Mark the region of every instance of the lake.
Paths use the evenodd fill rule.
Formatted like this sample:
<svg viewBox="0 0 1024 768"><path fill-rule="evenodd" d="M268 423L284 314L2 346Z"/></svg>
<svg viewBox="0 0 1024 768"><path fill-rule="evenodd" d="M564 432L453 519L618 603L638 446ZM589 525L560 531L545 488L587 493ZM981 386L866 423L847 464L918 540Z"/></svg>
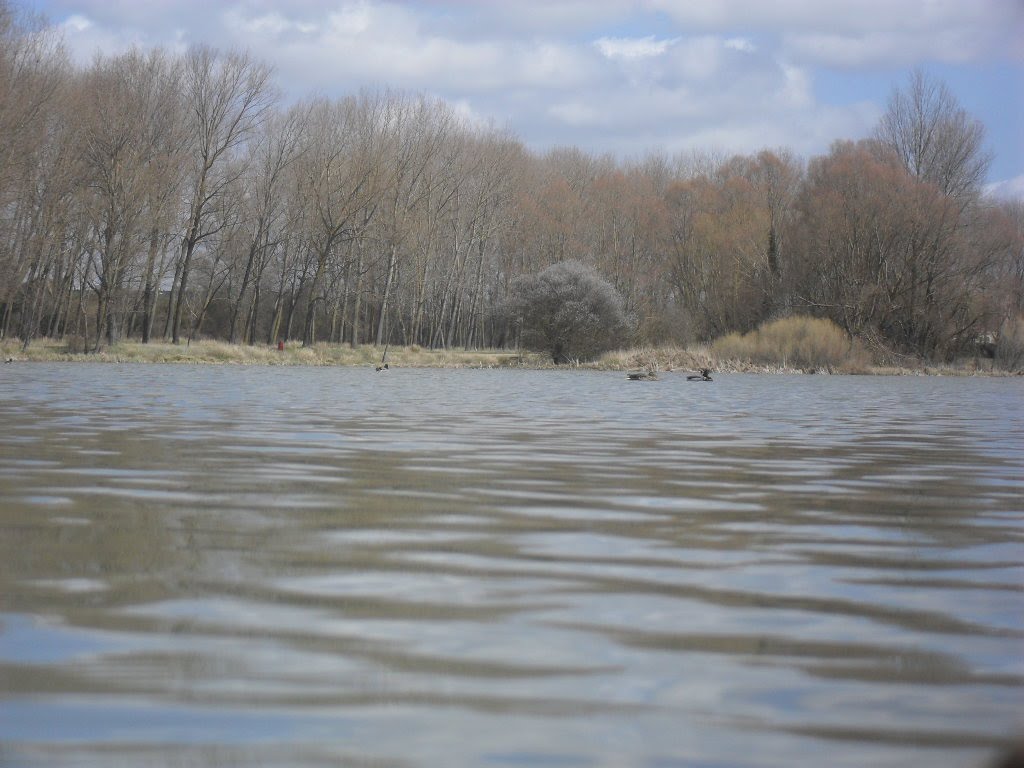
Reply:
<svg viewBox="0 0 1024 768"><path fill-rule="evenodd" d="M1024 379L719 375L709 384L667 372L657 381L629 383L621 373L578 371L438 370L26 363L0 367L0 764L14 766L702 766L985 766L1024 729Z"/></svg>

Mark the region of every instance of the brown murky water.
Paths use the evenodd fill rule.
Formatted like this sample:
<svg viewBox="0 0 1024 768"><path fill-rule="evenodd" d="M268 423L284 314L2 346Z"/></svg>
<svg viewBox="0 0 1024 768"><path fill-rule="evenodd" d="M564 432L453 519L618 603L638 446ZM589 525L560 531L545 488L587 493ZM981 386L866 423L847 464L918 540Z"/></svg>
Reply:
<svg viewBox="0 0 1024 768"><path fill-rule="evenodd" d="M1024 731L1024 384L1020 379L717 376L714 383L687 383L676 373L655 382L626 382L621 374L584 372L444 371L26 364L0 367L0 764L14 766L794 766L980 766Z"/></svg>

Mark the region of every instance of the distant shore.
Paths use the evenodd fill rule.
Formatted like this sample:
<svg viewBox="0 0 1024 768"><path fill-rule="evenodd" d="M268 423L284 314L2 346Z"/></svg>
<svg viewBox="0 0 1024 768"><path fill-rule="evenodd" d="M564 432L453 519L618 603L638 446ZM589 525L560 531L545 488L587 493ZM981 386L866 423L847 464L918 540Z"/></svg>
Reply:
<svg viewBox="0 0 1024 768"><path fill-rule="evenodd" d="M503 350L428 349L417 346L390 346L384 359L384 348L371 345L352 346L320 343L305 348L298 342L285 343L284 349L266 345L249 345L203 340L175 345L164 341L147 343L128 341L90 353L71 349L66 341L35 339L24 352L18 339L0 340L0 354L5 362L33 362L151 363L374 367L384 362L395 368L432 368L471 369L510 368L563 370L572 369L619 371L642 370L662 373L696 371L706 367L716 372L794 374L1003 376L1018 374L994 368L990 359L968 360L955 365L941 366L914 361L896 365L866 365L860 362L812 368L788 365L783 361L768 364L746 360L722 359L707 347L642 347L608 353L594 361L556 366L548 356L538 353Z"/></svg>

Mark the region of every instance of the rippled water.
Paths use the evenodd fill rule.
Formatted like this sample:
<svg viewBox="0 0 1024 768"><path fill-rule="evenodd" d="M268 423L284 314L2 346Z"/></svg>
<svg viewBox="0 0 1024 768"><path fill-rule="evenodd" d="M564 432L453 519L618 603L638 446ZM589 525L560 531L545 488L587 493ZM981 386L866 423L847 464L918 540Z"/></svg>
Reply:
<svg viewBox="0 0 1024 768"><path fill-rule="evenodd" d="M717 376L714 383L688 383L677 373L656 382L626 382L620 373L459 371L23 364L0 369L0 765L603 766L982 765L1024 731L1024 388L1020 379Z"/></svg>

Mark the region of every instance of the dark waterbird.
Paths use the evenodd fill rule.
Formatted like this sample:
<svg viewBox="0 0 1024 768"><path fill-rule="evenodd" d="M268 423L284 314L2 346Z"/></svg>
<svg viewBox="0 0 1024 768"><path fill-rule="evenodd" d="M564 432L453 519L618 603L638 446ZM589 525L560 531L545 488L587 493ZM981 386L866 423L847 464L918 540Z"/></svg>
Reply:
<svg viewBox="0 0 1024 768"><path fill-rule="evenodd" d="M627 379L635 381L642 380L657 380L657 373L653 370L647 370L649 371L631 372L627 372Z"/></svg>
<svg viewBox="0 0 1024 768"><path fill-rule="evenodd" d="M688 381L713 381L711 375L711 370L708 368L701 368L699 374L695 375L689 375L687 378Z"/></svg>

